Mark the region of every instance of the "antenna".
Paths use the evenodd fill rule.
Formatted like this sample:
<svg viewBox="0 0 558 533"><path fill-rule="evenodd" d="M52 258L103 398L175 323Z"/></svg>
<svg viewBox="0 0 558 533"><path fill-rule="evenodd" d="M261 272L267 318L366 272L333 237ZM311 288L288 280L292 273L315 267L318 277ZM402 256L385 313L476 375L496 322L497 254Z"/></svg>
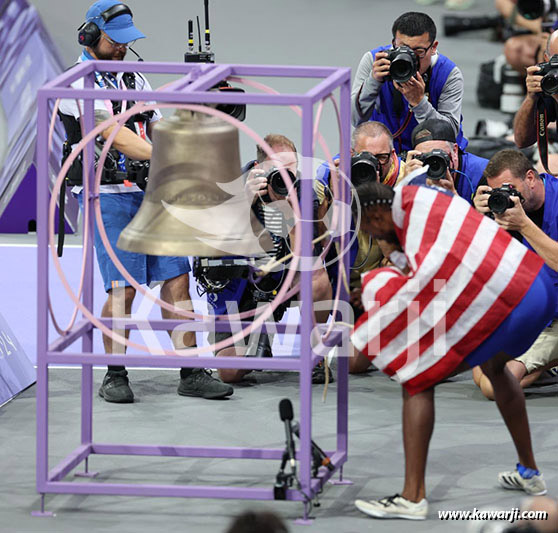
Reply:
<svg viewBox="0 0 558 533"><path fill-rule="evenodd" d="M193 20L189 18L188 23L188 52L193 54L194 50L194 41L193 24Z"/></svg>
<svg viewBox="0 0 558 533"><path fill-rule="evenodd" d="M202 52L201 36L200 25L199 16L196 16L197 23L198 39L198 51L201 52Z"/></svg>
<svg viewBox="0 0 558 533"><path fill-rule="evenodd" d="M195 50L194 30L193 25L194 24L192 19L188 19L188 47L184 57L185 62L202 63L214 63L215 61L214 53L210 51L210 40L209 17L209 0L204 0L205 16L205 45L203 51L202 48L201 29L199 16L196 16L198 39L198 49Z"/></svg>
<svg viewBox="0 0 558 533"><path fill-rule="evenodd" d="M209 0L204 0L205 22L205 51L210 51L210 39L209 18Z"/></svg>

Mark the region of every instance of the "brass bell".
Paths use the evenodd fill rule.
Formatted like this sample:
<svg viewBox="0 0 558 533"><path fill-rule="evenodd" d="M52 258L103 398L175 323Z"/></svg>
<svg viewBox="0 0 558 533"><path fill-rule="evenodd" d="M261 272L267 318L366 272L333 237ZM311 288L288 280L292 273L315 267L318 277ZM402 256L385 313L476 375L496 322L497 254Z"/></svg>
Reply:
<svg viewBox="0 0 558 533"><path fill-rule="evenodd" d="M194 256L261 255L274 247L267 233L255 217L251 208L251 199L244 192L244 179L241 174L238 129L218 118L186 110L177 110L173 116L156 124L153 129L153 150L147 187L143 201L136 215L120 235L117 246L124 250L151 255L174 256Z"/></svg>

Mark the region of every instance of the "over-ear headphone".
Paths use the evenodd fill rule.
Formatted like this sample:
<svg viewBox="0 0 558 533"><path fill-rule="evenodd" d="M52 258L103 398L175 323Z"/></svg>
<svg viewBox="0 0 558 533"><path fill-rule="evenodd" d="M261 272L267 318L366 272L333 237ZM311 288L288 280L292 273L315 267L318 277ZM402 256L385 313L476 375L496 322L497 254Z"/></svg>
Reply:
<svg viewBox="0 0 558 533"><path fill-rule="evenodd" d="M104 11L97 17L90 21L84 22L78 29L78 41L80 45L88 47L95 47L101 36L101 31L98 26L94 21L96 19L102 18L105 23L106 23L115 18L122 15L127 14L133 17L132 11L130 9L127 5L120 3L122 4L117 4Z"/></svg>

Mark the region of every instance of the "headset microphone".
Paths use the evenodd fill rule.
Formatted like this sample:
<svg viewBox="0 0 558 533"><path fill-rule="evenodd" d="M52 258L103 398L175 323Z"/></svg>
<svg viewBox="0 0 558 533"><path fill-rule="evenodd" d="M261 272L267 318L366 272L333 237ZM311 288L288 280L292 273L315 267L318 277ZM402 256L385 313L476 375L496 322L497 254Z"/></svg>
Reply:
<svg viewBox="0 0 558 533"><path fill-rule="evenodd" d="M138 60L138 62L143 62L144 60L137 52L130 47L128 47L128 50L132 52L133 54L137 56Z"/></svg>

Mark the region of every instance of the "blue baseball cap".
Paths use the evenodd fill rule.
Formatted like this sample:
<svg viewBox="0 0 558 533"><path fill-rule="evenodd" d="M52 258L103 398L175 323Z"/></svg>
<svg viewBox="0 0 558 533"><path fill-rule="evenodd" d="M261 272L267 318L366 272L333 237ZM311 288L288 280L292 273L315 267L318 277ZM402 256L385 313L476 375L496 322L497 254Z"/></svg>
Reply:
<svg viewBox="0 0 558 533"><path fill-rule="evenodd" d="M126 8L125 4L116 0L99 0L92 5L87 12L86 17L86 22L92 22L97 25L99 29L105 32L115 42L124 44L139 39L146 37L134 26L131 14L124 13L111 18L107 22L101 15L111 8L120 5Z"/></svg>

